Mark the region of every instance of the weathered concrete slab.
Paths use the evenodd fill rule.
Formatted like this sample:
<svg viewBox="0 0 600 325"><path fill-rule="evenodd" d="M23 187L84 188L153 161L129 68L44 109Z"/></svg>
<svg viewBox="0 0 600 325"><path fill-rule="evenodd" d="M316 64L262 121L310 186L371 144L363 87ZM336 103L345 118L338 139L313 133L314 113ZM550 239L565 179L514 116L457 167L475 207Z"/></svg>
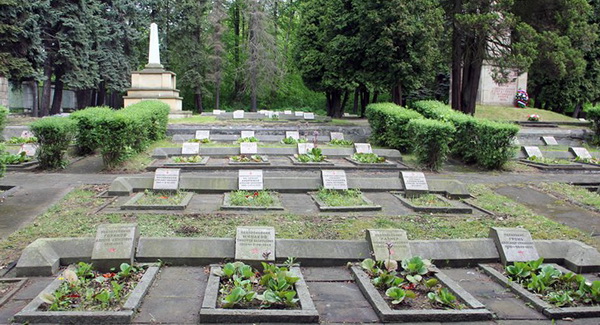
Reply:
<svg viewBox="0 0 600 325"><path fill-rule="evenodd" d="M514 262L523 262L537 260L539 256L529 231L525 229L515 228L508 228L492 227L490 230L490 236L493 240L500 254L500 258L503 264Z"/></svg>
<svg viewBox="0 0 600 325"><path fill-rule="evenodd" d="M136 259L141 262L154 262L159 259L174 265L204 265L221 261L225 259L234 259L234 254L235 240L232 238L152 238L142 237L139 239Z"/></svg>
<svg viewBox="0 0 600 325"><path fill-rule="evenodd" d="M139 230L136 224L103 224L98 227L94 243L92 254L92 262L97 269L106 272L113 268L117 268L123 263L133 264L135 252L139 235Z"/></svg>

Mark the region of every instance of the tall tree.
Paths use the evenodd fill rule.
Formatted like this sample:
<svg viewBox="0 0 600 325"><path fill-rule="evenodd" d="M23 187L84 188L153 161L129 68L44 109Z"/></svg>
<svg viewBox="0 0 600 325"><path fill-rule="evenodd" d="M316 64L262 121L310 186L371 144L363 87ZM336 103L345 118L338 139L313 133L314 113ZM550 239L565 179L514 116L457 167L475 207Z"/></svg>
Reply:
<svg viewBox="0 0 600 325"><path fill-rule="evenodd" d="M226 28L225 21L227 17L226 9L223 0L214 0L211 13L210 14L210 21L212 29L211 42L212 44L210 60L212 61L209 77L214 83L214 94L215 102L214 109L220 109L221 89L223 78L225 57L226 53L225 44L223 39Z"/></svg>

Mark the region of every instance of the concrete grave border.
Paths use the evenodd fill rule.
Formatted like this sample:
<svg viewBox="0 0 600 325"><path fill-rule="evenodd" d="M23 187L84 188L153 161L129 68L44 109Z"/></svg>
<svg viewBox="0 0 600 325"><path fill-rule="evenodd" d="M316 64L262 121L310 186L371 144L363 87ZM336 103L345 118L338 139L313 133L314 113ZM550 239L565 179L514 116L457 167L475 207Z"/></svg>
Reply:
<svg viewBox="0 0 600 325"><path fill-rule="evenodd" d="M1 193L0 194L0 202L15 194L20 188L19 186L7 185L0 185L0 190L2 190L5 192Z"/></svg>
<svg viewBox="0 0 600 325"><path fill-rule="evenodd" d="M33 160L31 161L26 162L19 164L7 164L6 167L6 171L29 171L35 169L39 165L39 161L37 160Z"/></svg>
<svg viewBox="0 0 600 325"><path fill-rule="evenodd" d="M0 307L1 307L9 301L11 297L15 295L26 283L28 280L28 278L0 278L0 282L5 283L17 283L14 288L7 292L0 300Z"/></svg>
<svg viewBox="0 0 600 325"><path fill-rule="evenodd" d="M398 192L390 192L395 197L405 206L411 209L416 212L434 213L457 214L473 214L473 208L461 207L457 206L455 203L449 200L438 194L434 194L438 199L450 205L445 207L440 207L418 206L414 205L408 200L404 197L404 193Z"/></svg>
<svg viewBox="0 0 600 325"><path fill-rule="evenodd" d="M493 315L484 305L477 300L469 293L461 287L453 280L438 270L434 275L439 281L443 285L451 292L463 301L469 307L465 309L450 310L440 309L406 310L395 310L390 307L379 292L372 283L368 275L364 272L360 266L354 265L351 268L352 274L360 290L376 312L381 321L385 322L424 321L467 321L488 320L492 319Z"/></svg>
<svg viewBox="0 0 600 325"><path fill-rule="evenodd" d="M376 205L363 194L361 194L362 200L367 203L367 205L359 206L330 206L326 205L323 201L319 199L316 192L309 192L310 197L311 197L318 207L320 212L350 212L373 211L379 211L383 209L380 205Z"/></svg>
<svg viewBox="0 0 600 325"><path fill-rule="evenodd" d="M231 157L230 157L228 161L228 165L241 166L262 166L271 165L271 163L268 158L268 156L266 156L257 154L255 155L259 155L262 159L262 162L239 162L233 161Z"/></svg>
<svg viewBox="0 0 600 325"><path fill-rule="evenodd" d="M121 311L37 311L43 303L39 295L35 298L18 313L14 317L14 321L21 323L68 323L77 324L102 323L106 324L121 323L130 323L136 310L141 304L144 297L157 276L159 270L159 266L149 266L145 273L131 293L129 297L122 307ZM64 280L56 278L39 294L46 293L51 294L56 291Z"/></svg>
<svg viewBox="0 0 600 325"><path fill-rule="evenodd" d="M389 161L386 158L386 161L381 163L362 163L355 160L350 157L344 157L344 159L348 161L357 166L366 167L374 166L375 167L397 167L397 164Z"/></svg>
<svg viewBox="0 0 600 325"><path fill-rule="evenodd" d="M171 205L136 205L137 201L138 201L146 194L143 192L138 192L134 197L130 199L122 205L121 204L120 210L184 210L186 209L194 194L194 193L188 191L179 204Z"/></svg>
<svg viewBox="0 0 600 325"><path fill-rule="evenodd" d="M489 265L479 264L478 266L489 276L497 282L508 288L526 302L530 304L538 311L550 318L555 319L561 319L567 317L581 318L584 317L600 317L600 306L578 307L556 307L538 297L536 294L532 293L519 284L512 281Z"/></svg>
<svg viewBox="0 0 600 325"><path fill-rule="evenodd" d="M220 277L214 274L222 269L217 265L211 265L210 269L210 273L200 313L200 322L205 323L248 323L271 322L300 323L319 323L319 315L313 302L299 267L295 266L291 267L290 271L299 278L295 285L296 291L300 300L300 309L275 309L271 310L261 309L231 309L217 308L217 303L220 281Z"/></svg>
<svg viewBox="0 0 600 325"><path fill-rule="evenodd" d="M305 162L301 162L294 156L289 156L289 158L292 162L293 165L304 166L316 166L320 167L325 166L333 166L336 165L332 162L326 159L324 161L320 162L309 162L303 163Z"/></svg>
<svg viewBox="0 0 600 325"><path fill-rule="evenodd" d="M178 163L173 161L172 158L174 157L169 157L169 162L164 163L162 167L184 168L189 167L195 167L202 166L206 165L208 161L211 158L208 156L202 156L202 158L200 162L194 163Z"/></svg>
<svg viewBox="0 0 600 325"><path fill-rule="evenodd" d="M589 171L593 172L596 171L600 171L600 167L596 167L599 165L586 164L579 162L573 162L573 164L548 164L530 161L526 159L519 159L519 163L539 169L545 171Z"/></svg>
<svg viewBox="0 0 600 325"><path fill-rule="evenodd" d="M281 199L278 193L271 191L267 191L275 195L275 205L267 207L255 206L237 206L231 205L230 200L230 192L224 193L222 206L219 208L222 210L232 210L253 211L257 210L276 211L281 211L285 210L282 204ZM248 191L252 192L251 190Z"/></svg>

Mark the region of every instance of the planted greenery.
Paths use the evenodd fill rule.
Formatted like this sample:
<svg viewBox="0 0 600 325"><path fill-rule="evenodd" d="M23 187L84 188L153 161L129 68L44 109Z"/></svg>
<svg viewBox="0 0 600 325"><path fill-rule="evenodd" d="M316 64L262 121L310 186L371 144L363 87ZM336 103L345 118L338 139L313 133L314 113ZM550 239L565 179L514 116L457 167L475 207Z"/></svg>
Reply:
<svg viewBox="0 0 600 325"><path fill-rule="evenodd" d="M175 156L170 158L176 163L198 163L202 161L203 157L198 155L194 155L196 156Z"/></svg>
<svg viewBox="0 0 600 325"><path fill-rule="evenodd" d="M174 192L154 192L149 190L145 190L143 195L140 199L135 202L135 205L177 205L181 203L186 196L187 192L178 191Z"/></svg>
<svg viewBox="0 0 600 325"><path fill-rule="evenodd" d="M300 162L304 163L317 162L321 162L325 161L326 157L326 156L322 154L322 150L319 148L313 148L309 150L308 150L306 154L295 154L294 157Z"/></svg>
<svg viewBox="0 0 600 325"><path fill-rule="evenodd" d="M452 206L447 202L443 200L442 200L437 196L433 194L424 194L419 196L415 197L406 198L412 205L422 207L443 207Z"/></svg>
<svg viewBox="0 0 600 325"><path fill-rule="evenodd" d="M569 160L553 158L539 157L535 156L527 157L527 161L528 160L535 163L539 163L551 165L569 165L573 164L573 162Z"/></svg>
<svg viewBox="0 0 600 325"><path fill-rule="evenodd" d="M244 163L253 163L263 162L267 160L262 156L258 155L236 155L238 156L234 156L230 157L231 160L235 162Z"/></svg>
<svg viewBox="0 0 600 325"><path fill-rule="evenodd" d="M290 145L300 143L306 143L309 141L305 138L295 139L291 137L287 137L280 141L284 144L288 144Z"/></svg>
<svg viewBox="0 0 600 325"><path fill-rule="evenodd" d="M361 191L357 189L337 190L321 188L317 193L318 200L324 201L325 205L334 207L339 206L359 206L368 205L368 203L363 200Z"/></svg>
<svg viewBox="0 0 600 325"><path fill-rule="evenodd" d="M259 140L255 137L246 137L244 138L239 138L237 141L237 143L241 143L248 142L252 143L253 142L259 142Z"/></svg>
<svg viewBox="0 0 600 325"><path fill-rule="evenodd" d="M114 272L102 273L93 269L91 264L80 262L73 268L66 269L63 273L60 279L65 280L53 294L42 294L40 297L44 303L40 308L49 311L110 311L119 310L125 302L145 272L144 268L133 266L126 263L121 264L118 272Z"/></svg>
<svg viewBox="0 0 600 325"><path fill-rule="evenodd" d="M63 117L47 117L33 122L30 127L33 133L38 140L40 144L37 155L41 168L46 169L64 168L68 163L66 159L66 152L71 141L76 136L77 126L74 120Z"/></svg>
<svg viewBox="0 0 600 325"><path fill-rule="evenodd" d="M558 307L597 305L600 303L600 281L588 282L584 276L575 274L571 272L564 274L552 265L543 265L543 257L537 260L526 262L516 262L512 265L505 267L505 271L508 277L513 281L520 284L525 288L539 296L542 299Z"/></svg>
<svg viewBox="0 0 600 325"><path fill-rule="evenodd" d="M370 164L377 163L382 163L386 162L386 161L385 157L381 157L374 153L355 153L352 157L352 159L360 163Z"/></svg>
<svg viewBox="0 0 600 325"><path fill-rule="evenodd" d="M275 193L267 191L259 191L249 192L251 191L238 190L230 193L230 205L235 206L249 206L268 207L273 206L277 202Z"/></svg>
<svg viewBox="0 0 600 325"><path fill-rule="evenodd" d="M370 138L371 142L379 145L383 145L406 152L412 150L413 142L407 129L407 124L412 120L424 118L421 114L415 111L407 109L392 103L377 103L368 105L365 113L372 130L372 134Z"/></svg>
<svg viewBox="0 0 600 325"><path fill-rule="evenodd" d="M212 143L212 142L209 138L206 138L202 139L191 139L187 142L201 143L205 144Z"/></svg>
<svg viewBox="0 0 600 325"><path fill-rule="evenodd" d="M593 164L600 165L600 159L598 158L592 157L594 158L587 158L577 157L576 156L575 161L578 162L589 164Z"/></svg>
<svg viewBox="0 0 600 325"><path fill-rule="evenodd" d="M339 139L331 139L331 140L329 143L330 145L335 146L350 146L354 144L354 142L349 140Z"/></svg>
<svg viewBox="0 0 600 325"><path fill-rule="evenodd" d="M419 163L432 170L439 170L446 159L450 151L449 143L450 143L456 130L452 124L448 122L428 119L413 119L407 125L407 130L412 136L415 148L414 152Z"/></svg>
<svg viewBox="0 0 600 325"><path fill-rule="evenodd" d="M295 283L300 279L291 272L287 266L278 266L261 262L263 269L261 273L249 266L241 262L226 263L217 276L220 276L220 293L218 301L218 307L225 308L255 308L266 309L299 308L299 300L297 292L295 290Z"/></svg>
<svg viewBox="0 0 600 325"><path fill-rule="evenodd" d="M397 309L425 308L428 309L438 308L449 309L459 309L463 308L454 295L449 292L447 288L443 287L434 276L434 271L433 266L429 260L416 256L411 258L407 258L398 263L397 261L389 259L377 262L371 259L365 259L361 264L362 269L368 274L371 279L372 284L378 289L384 298L392 308ZM391 257L392 244L388 242L388 249ZM427 302L430 308L426 308Z"/></svg>
<svg viewBox="0 0 600 325"><path fill-rule="evenodd" d="M12 137L7 141L6 142L7 144L18 145L29 143L37 143L38 139L35 137Z"/></svg>
<svg viewBox="0 0 600 325"><path fill-rule="evenodd" d="M27 162L31 161L32 159L31 157L27 156L25 152L22 152L18 154L13 154L5 153L1 155L0 156L0 164L9 164L16 165Z"/></svg>

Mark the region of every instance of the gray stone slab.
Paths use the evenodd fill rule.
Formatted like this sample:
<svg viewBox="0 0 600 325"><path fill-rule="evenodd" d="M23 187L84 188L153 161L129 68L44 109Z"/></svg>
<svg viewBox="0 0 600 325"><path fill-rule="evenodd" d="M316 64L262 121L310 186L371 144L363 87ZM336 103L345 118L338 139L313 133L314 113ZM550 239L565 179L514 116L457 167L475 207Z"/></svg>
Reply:
<svg viewBox="0 0 600 325"><path fill-rule="evenodd" d="M539 256L530 233L526 229L514 228L508 228L492 227L490 230L490 237L493 239L500 254L500 258L503 264L514 262L522 262L526 261L537 260Z"/></svg>
<svg viewBox="0 0 600 325"><path fill-rule="evenodd" d="M524 146L522 147L525 153L527 158L534 156L540 158L544 157L543 156L543 155L539 148L535 146Z"/></svg>
<svg viewBox="0 0 600 325"><path fill-rule="evenodd" d="M569 152L573 153L577 158L588 159L589 159L593 158L589 151L586 148L582 147L570 147L569 150Z"/></svg>
<svg viewBox="0 0 600 325"><path fill-rule="evenodd" d="M402 182L404 187L405 193L407 197L413 197L429 192L429 187L425 175L421 172L411 172L403 171L399 174L401 174Z"/></svg>
<svg viewBox="0 0 600 325"><path fill-rule="evenodd" d="M327 189L348 190L348 185L345 170L321 170L323 182L323 187Z"/></svg>
<svg viewBox="0 0 600 325"><path fill-rule="evenodd" d="M283 261L289 257L295 257L298 262L304 266L327 266L344 265L349 261L360 259L364 259L370 257L370 251L367 241L329 240L276 239L276 248L278 261Z"/></svg>
<svg viewBox="0 0 600 325"><path fill-rule="evenodd" d="M416 240L410 241L410 245L413 255L433 260L440 266L444 263L453 266L477 265L478 261L484 260L495 262L499 260L499 254L492 239L488 238L482 239L443 240L428 241Z"/></svg>
<svg viewBox="0 0 600 325"><path fill-rule="evenodd" d="M339 266L337 267L303 267L301 268L303 275L305 279L311 288L310 282L344 282L353 281L351 274L346 266ZM315 296L314 296L313 300L323 300Z"/></svg>
<svg viewBox="0 0 600 325"><path fill-rule="evenodd" d="M411 251L406 232L401 229L366 229L366 239L369 243L376 261L380 261L390 259L399 261L413 256Z"/></svg>
<svg viewBox="0 0 600 325"><path fill-rule="evenodd" d="M216 262L220 262L224 259L230 259L234 258L235 239L231 238L155 238L141 237L139 240L136 259L141 262L155 262L159 259L174 265L204 265Z"/></svg>
<svg viewBox="0 0 600 325"><path fill-rule="evenodd" d="M99 226L96 235L92 256L92 262L97 269L107 271L111 268L118 268L121 263L133 264L137 243L139 236L139 230L136 224L104 224Z"/></svg>
<svg viewBox="0 0 600 325"><path fill-rule="evenodd" d="M235 260L254 261L274 261L276 256L275 235L275 229L272 227L237 227L236 234Z"/></svg>
<svg viewBox="0 0 600 325"><path fill-rule="evenodd" d="M184 142L182 145L182 149L181 151L182 155L198 155L200 151L200 143L194 142Z"/></svg>
<svg viewBox="0 0 600 325"><path fill-rule="evenodd" d="M241 143L240 144L240 154L244 155L251 154L257 154L258 152L258 143L254 142L243 142Z"/></svg>
<svg viewBox="0 0 600 325"><path fill-rule="evenodd" d="M180 169L174 168L157 168L155 172L153 184L153 190L177 190L179 187Z"/></svg>
<svg viewBox="0 0 600 325"><path fill-rule="evenodd" d="M199 324L200 301L196 298L188 297L156 297L152 295L148 295L145 299L138 314L134 317L133 324Z"/></svg>
<svg viewBox="0 0 600 325"><path fill-rule="evenodd" d="M545 145L550 146L554 146L558 145L558 143L556 139L552 136L542 136L541 138Z"/></svg>
<svg viewBox="0 0 600 325"><path fill-rule="evenodd" d="M261 190L264 188L263 179L263 170L239 170L238 175L238 189L243 190Z"/></svg>
<svg viewBox="0 0 600 325"><path fill-rule="evenodd" d="M370 144L368 143L354 143L354 148L356 153L373 153L373 151Z"/></svg>

